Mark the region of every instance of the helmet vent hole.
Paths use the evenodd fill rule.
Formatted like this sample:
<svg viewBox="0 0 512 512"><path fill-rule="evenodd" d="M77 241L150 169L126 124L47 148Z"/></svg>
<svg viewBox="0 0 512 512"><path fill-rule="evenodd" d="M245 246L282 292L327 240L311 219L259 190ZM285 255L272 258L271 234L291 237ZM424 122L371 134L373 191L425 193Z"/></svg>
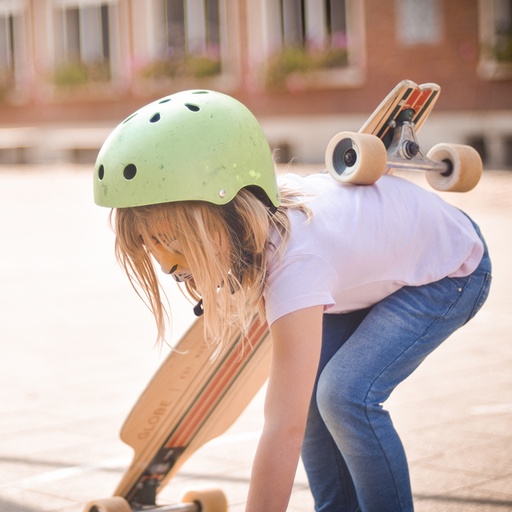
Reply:
<svg viewBox="0 0 512 512"><path fill-rule="evenodd" d="M200 109L200 107L196 105L188 103L184 105L191 111L194 112L198 112Z"/></svg>
<svg viewBox="0 0 512 512"><path fill-rule="evenodd" d="M171 98L165 98L163 99L158 102L159 104L163 104L171 101Z"/></svg>
<svg viewBox="0 0 512 512"><path fill-rule="evenodd" d="M126 180L131 180L136 176L137 170L136 166L133 164L129 164L124 168L123 173L123 175Z"/></svg>
<svg viewBox="0 0 512 512"><path fill-rule="evenodd" d="M155 113L150 119L150 121L151 123L155 123L159 121L161 118L161 117L160 113Z"/></svg>
<svg viewBox="0 0 512 512"><path fill-rule="evenodd" d="M196 91L193 91L192 95L193 94L208 94L208 91L200 90Z"/></svg>
<svg viewBox="0 0 512 512"><path fill-rule="evenodd" d="M103 180L104 176L104 167L105 166L101 165L100 166L98 169L98 177L100 181Z"/></svg>

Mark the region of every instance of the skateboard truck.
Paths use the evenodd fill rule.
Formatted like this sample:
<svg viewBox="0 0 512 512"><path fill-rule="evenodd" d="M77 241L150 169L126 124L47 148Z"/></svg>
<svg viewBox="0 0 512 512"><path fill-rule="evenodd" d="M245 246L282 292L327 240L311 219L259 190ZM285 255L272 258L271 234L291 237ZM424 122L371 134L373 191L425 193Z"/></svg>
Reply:
<svg viewBox="0 0 512 512"><path fill-rule="evenodd" d="M412 165L418 170L441 172L443 176L449 176L454 169L449 160L441 161L434 161L423 154L417 139L414 123L412 120L414 112L411 108L403 111L397 119L393 120L389 123L390 127L393 131L393 137L387 152L387 164L386 166L388 170L401 169L410 169Z"/></svg>

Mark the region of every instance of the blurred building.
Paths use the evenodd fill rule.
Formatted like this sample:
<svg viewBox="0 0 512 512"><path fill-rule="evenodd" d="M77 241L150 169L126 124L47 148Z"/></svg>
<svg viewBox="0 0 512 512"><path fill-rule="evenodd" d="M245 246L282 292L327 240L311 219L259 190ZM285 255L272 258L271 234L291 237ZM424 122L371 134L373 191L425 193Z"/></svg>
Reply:
<svg viewBox="0 0 512 512"><path fill-rule="evenodd" d="M91 160L109 130L131 112L151 100L186 88L208 88L226 92L246 103L260 119L280 161L320 162L329 139L339 130L356 130L391 88L402 79L439 83L443 90L432 118L422 129L420 140L427 146L442 141L470 143L479 149L488 167L512 167L512 0L0 0L0 161L24 161L60 159Z"/></svg>

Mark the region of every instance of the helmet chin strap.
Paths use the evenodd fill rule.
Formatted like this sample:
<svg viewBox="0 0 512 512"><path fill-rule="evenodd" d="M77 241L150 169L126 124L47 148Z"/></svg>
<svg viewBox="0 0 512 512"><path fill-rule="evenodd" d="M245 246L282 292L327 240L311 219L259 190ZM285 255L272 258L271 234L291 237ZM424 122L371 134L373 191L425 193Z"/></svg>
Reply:
<svg viewBox="0 0 512 512"><path fill-rule="evenodd" d="M200 301L194 306L193 311L197 318L203 315L204 314L203 301L201 298Z"/></svg>

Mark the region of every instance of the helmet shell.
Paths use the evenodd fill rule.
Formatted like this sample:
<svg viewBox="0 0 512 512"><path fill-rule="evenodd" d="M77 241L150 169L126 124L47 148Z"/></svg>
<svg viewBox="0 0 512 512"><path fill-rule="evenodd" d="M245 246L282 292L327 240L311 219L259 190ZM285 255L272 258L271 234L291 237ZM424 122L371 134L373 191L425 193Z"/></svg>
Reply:
<svg viewBox="0 0 512 512"><path fill-rule="evenodd" d="M263 191L272 205L279 206L280 198L272 156L268 143L257 120L245 106L231 97L218 92L203 90L192 90L174 94L149 104L134 113L116 127L103 144L96 161L94 173L94 200L99 205L113 208L138 206L179 201L200 200L218 204L227 204L243 187L256 186Z"/></svg>

